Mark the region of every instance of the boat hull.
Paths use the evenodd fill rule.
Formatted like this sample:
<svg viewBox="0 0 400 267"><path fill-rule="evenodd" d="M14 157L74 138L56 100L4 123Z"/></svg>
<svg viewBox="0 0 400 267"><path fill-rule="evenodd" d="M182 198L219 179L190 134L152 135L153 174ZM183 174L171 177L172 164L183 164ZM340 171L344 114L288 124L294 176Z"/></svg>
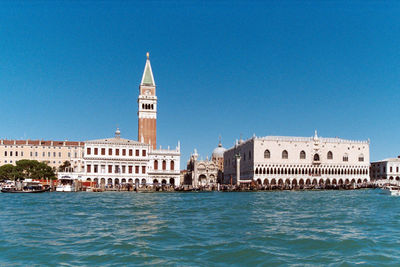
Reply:
<svg viewBox="0 0 400 267"><path fill-rule="evenodd" d="M57 192L75 192L74 188L71 186L58 186L56 189Z"/></svg>
<svg viewBox="0 0 400 267"><path fill-rule="evenodd" d="M40 193L49 192L50 190L50 188L46 189L40 190L24 190L26 191L22 190L8 190L2 189L1 192L4 193Z"/></svg>

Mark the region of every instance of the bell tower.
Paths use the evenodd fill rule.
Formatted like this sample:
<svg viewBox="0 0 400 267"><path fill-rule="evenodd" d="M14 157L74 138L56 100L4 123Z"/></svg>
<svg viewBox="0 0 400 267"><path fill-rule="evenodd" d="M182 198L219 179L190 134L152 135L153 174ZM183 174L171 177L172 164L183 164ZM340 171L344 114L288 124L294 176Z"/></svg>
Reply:
<svg viewBox="0 0 400 267"><path fill-rule="evenodd" d="M149 52L146 53L147 58L140 86L139 86L138 109L138 141L144 143L150 144L154 150L156 148L156 130L157 108L157 104L156 87L150 62L149 57Z"/></svg>

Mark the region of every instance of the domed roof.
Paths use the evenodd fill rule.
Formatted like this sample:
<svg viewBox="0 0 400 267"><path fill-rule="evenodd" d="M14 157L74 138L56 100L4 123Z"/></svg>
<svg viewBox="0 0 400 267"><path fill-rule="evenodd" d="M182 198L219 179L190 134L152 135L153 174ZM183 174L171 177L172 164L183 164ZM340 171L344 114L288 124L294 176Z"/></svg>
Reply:
<svg viewBox="0 0 400 267"><path fill-rule="evenodd" d="M221 142L220 142L217 148L214 149L212 153L212 158L221 158L224 156L224 152L227 150L224 148L223 149Z"/></svg>

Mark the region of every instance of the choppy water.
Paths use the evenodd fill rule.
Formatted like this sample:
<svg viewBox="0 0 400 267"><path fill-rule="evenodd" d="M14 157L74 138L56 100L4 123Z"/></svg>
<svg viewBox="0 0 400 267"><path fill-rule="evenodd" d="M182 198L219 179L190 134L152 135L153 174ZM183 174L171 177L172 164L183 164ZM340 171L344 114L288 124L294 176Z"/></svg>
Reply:
<svg viewBox="0 0 400 267"><path fill-rule="evenodd" d="M115 266L128 265L199 265L204 266L227 265L269 265L345 265L366 264L371 266L384 265L400 265L400 198L384 195L378 190L360 190L356 191L272 192L236 193L156 193L150 194L112 192L108 193L55 193L33 194L0 194L0 265L84 265L88 266L101 265Z"/></svg>

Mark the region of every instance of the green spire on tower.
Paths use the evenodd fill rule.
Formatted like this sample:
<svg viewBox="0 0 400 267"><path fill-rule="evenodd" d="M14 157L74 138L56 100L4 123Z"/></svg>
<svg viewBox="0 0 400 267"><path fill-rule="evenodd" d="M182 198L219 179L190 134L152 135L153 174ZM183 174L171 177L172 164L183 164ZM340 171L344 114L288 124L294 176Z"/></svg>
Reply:
<svg viewBox="0 0 400 267"><path fill-rule="evenodd" d="M153 75L149 58L149 53L148 51L146 55L147 57L146 63L144 71L142 78L141 85L154 86L155 86L154 78Z"/></svg>

